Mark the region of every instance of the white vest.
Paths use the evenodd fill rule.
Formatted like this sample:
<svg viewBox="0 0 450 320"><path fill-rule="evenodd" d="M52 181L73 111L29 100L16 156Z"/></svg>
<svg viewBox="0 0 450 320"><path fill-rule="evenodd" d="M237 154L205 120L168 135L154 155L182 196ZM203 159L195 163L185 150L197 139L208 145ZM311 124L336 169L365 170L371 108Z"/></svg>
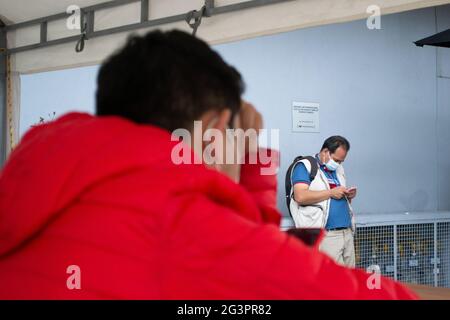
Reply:
<svg viewBox="0 0 450 320"><path fill-rule="evenodd" d="M296 228L325 228L329 213L331 199L326 200L312 205L304 206L300 205L294 200L293 193L294 186L292 185L290 196L291 196L290 209ZM319 167L317 173L317 174L313 181L309 184L309 191L322 191L330 189L328 180L323 171ZM346 186L346 181L344 169L341 164L336 171L337 177L341 186ZM347 201L352 223L352 230L355 231L355 226L353 210L348 199ZM304 159L296 163L303 163L309 174L311 171L311 165L309 161ZM291 182L292 180L292 175L295 170L291 170Z"/></svg>

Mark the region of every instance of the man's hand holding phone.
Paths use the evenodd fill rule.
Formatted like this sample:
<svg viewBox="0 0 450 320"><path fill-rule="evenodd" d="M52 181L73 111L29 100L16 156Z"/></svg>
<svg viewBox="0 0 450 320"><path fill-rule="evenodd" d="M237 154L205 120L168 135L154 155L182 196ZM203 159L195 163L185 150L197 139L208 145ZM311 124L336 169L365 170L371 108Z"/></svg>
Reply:
<svg viewBox="0 0 450 320"><path fill-rule="evenodd" d="M346 189L345 194L348 199L352 199L356 197L357 189L356 187L350 187L352 188L347 188L347 191Z"/></svg>

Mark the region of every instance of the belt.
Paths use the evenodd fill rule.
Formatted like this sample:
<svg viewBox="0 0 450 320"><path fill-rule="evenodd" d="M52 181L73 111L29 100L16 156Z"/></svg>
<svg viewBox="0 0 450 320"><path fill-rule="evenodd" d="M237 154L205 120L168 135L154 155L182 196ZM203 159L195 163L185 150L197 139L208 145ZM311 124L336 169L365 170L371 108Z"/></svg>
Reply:
<svg viewBox="0 0 450 320"><path fill-rule="evenodd" d="M327 229L327 231L336 231L345 230L349 228L350 227L339 227L341 228L337 228Z"/></svg>

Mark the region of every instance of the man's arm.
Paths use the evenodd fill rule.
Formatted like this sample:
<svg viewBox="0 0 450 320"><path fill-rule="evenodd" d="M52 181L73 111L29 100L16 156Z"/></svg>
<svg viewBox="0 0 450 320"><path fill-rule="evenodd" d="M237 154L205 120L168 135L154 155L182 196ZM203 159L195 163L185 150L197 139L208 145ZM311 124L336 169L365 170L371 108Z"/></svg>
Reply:
<svg viewBox="0 0 450 320"><path fill-rule="evenodd" d="M294 200L303 206L312 205L323 201L332 198L336 199L340 199L344 196L346 188L344 187L338 187L331 190L313 191L309 190L309 185L305 183L296 183L294 186Z"/></svg>
<svg viewBox="0 0 450 320"><path fill-rule="evenodd" d="M305 183L296 183L294 186L294 200L303 206L315 204L329 199L331 196L331 190L315 191L309 191L309 185Z"/></svg>

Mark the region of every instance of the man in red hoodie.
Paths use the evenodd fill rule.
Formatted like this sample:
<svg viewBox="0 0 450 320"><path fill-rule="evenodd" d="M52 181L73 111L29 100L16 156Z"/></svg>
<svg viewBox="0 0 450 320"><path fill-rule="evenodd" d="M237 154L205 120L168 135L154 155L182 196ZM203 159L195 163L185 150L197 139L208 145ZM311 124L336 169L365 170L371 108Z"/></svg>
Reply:
<svg viewBox="0 0 450 320"><path fill-rule="evenodd" d="M240 75L204 42L180 31L161 32L156 30L142 37L132 37L125 47L110 57L101 67L98 78L97 116L73 113L31 129L11 155L0 176L0 299L410 299L416 297L407 288L387 278L381 278L378 286L370 286L370 276L362 271L339 266L318 250L279 230L280 215L276 209L276 179L274 171L262 175L263 169L274 165L275 153L268 153L273 163L264 163L260 157L256 163L202 163L203 154L212 142L185 139L180 157L193 159L192 163L179 162L174 151L181 143L170 133L180 128L194 134L194 121L202 121L201 137L207 128L223 133L223 142L227 141L226 128L257 129L261 127L261 116L252 106L241 101L243 85ZM247 153L247 159L258 150L245 142L242 148L216 150L215 157L238 151Z"/></svg>

